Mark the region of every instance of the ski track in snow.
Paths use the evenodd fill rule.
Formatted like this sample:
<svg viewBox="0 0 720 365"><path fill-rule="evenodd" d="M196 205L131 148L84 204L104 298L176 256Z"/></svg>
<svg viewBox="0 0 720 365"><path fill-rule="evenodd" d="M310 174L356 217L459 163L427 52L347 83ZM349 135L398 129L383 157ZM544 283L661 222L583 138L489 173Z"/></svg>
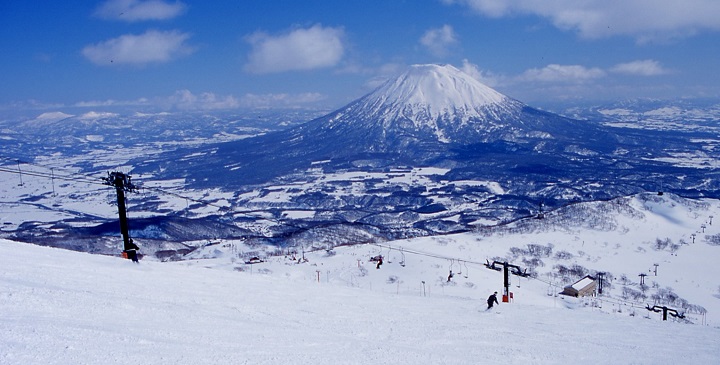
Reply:
<svg viewBox="0 0 720 365"><path fill-rule="evenodd" d="M502 303L494 311L484 312L484 301L433 294L427 296L403 295L245 272L209 269L199 266L142 261L138 266L130 261L0 240L0 364L368 364L442 364L465 363L547 364L589 363L598 364L716 364L720 358L720 347L716 346L720 328L621 317L601 312L533 304Z"/></svg>

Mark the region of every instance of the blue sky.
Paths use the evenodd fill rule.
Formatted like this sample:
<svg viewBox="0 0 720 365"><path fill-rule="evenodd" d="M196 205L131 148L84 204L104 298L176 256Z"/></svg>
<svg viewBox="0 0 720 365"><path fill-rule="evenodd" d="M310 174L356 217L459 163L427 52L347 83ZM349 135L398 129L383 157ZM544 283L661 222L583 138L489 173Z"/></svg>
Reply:
<svg viewBox="0 0 720 365"><path fill-rule="evenodd" d="M376 85L413 63L448 63L464 70L500 92L533 105L562 101L568 103L641 97L667 98L720 97L720 1L714 0L365 0L249 1L225 0L203 1L185 0L29 1L0 1L0 110L83 108L94 110L115 107L161 110L215 110L251 107L339 107L371 91Z"/></svg>

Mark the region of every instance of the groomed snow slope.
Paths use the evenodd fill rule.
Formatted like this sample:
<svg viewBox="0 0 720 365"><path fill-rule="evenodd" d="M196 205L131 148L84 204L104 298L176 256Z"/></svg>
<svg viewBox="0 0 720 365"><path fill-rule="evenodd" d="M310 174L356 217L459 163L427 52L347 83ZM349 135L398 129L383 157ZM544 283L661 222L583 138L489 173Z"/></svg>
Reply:
<svg viewBox="0 0 720 365"><path fill-rule="evenodd" d="M444 364L467 363L528 364L717 364L720 360L720 347L716 346L720 328L622 317L596 311L516 303L500 305L497 309L486 313L482 301L440 295L404 295L268 275L146 261L136 266L131 261L0 240L0 364L367 364Z"/></svg>

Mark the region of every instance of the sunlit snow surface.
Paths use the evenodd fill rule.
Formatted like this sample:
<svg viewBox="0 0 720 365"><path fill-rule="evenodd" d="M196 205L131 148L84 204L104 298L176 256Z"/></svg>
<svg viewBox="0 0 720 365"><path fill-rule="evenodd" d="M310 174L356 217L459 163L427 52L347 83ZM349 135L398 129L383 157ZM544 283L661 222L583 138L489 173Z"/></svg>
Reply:
<svg viewBox="0 0 720 365"><path fill-rule="evenodd" d="M484 299L501 275L489 270L470 272L479 288L475 297L449 296L436 287L423 296L419 277L409 278L419 290L396 293L389 284L383 287L359 288L324 281L326 269L357 266L355 257L346 257L336 262L309 258L322 278L319 283L313 275L264 275L257 270L244 272L206 269L201 265L174 264L145 261L138 265L126 260L4 241L0 241L0 363L7 364L446 364L464 363L543 364L591 363L596 364L714 364L719 362L718 327L681 324L650 319L619 313L609 313L583 307L582 302L543 295L521 294L512 305L503 303L486 313ZM367 276L386 278L394 264L378 269L367 266ZM273 263L269 270L280 270L293 264ZM523 284L522 292L531 292L532 284Z"/></svg>
<svg viewBox="0 0 720 365"><path fill-rule="evenodd" d="M425 65L415 65L408 68L406 72L391 82L387 83L373 92L375 99L382 101L382 107L388 107L395 106L395 110L402 111L407 106L426 110L432 119L436 118L443 112L465 111L468 116L482 117L480 107L505 102L507 97L477 81L451 66ZM395 119L400 116L394 114Z"/></svg>

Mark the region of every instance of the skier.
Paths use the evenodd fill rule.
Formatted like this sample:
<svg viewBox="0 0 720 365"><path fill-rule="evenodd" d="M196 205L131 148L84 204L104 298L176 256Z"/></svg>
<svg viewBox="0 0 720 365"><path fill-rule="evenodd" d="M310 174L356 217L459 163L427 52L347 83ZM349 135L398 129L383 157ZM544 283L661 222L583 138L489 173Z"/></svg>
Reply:
<svg viewBox="0 0 720 365"><path fill-rule="evenodd" d="M382 264L383 264L382 256L380 256L377 261L377 264L376 269L379 269Z"/></svg>
<svg viewBox="0 0 720 365"><path fill-rule="evenodd" d="M124 252L128 253L127 254L128 258L129 258L134 262L139 264L137 252L140 248L135 244L134 243L132 239L130 239L129 242L130 248Z"/></svg>
<svg viewBox="0 0 720 365"><path fill-rule="evenodd" d="M493 294L488 297L487 302L488 306L487 310L490 310L493 306L495 304L499 304L497 300L497 292L496 290Z"/></svg>

